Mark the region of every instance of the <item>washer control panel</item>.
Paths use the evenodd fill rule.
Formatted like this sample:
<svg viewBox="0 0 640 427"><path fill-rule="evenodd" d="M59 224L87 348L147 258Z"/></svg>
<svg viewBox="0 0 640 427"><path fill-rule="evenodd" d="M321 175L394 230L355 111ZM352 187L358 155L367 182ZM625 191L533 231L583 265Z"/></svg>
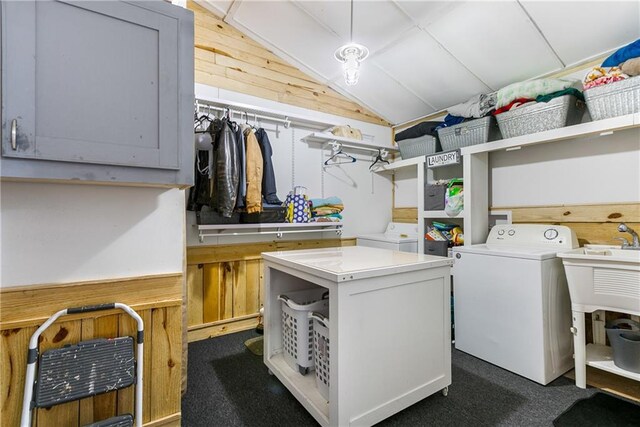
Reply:
<svg viewBox="0 0 640 427"><path fill-rule="evenodd" d="M516 246L529 246L545 248L570 249L579 247L576 235L574 231L568 227L555 225L533 224L503 224L494 226L491 230L487 239L487 244L500 244Z"/></svg>

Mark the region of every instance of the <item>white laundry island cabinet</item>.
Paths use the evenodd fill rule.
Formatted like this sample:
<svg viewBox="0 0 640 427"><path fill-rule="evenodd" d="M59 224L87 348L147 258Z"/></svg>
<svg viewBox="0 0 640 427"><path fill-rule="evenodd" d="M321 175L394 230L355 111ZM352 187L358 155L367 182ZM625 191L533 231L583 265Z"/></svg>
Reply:
<svg viewBox="0 0 640 427"><path fill-rule="evenodd" d="M440 390L445 393L451 382L450 295L450 273L451 259L440 257L355 246L338 248L262 253L265 264L264 361L268 368L291 392L322 426L372 425ZM328 290L329 298L329 401L320 395L313 370L304 376L285 362L283 351L281 303L277 295L320 287Z"/></svg>

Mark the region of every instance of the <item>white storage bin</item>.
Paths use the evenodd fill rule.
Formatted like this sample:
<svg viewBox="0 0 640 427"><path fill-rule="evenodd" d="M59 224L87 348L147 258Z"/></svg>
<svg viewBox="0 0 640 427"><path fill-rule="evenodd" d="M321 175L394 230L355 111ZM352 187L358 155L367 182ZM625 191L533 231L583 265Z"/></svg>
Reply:
<svg viewBox="0 0 640 427"><path fill-rule="evenodd" d="M295 370L304 375L314 368L313 351L313 321L308 314L313 311L326 315L329 309L328 291L324 287L306 290L289 292L285 295L279 295L278 299L282 302L282 338L283 352L287 363Z"/></svg>
<svg viewBox="0 0 640 427"><path fill-rule="evenodd" d="M330 327L328 318L322 314L317 312L311 312L310 316L313 320L313 344L315 364L315 376L317 388L322 396L329 402L330 376L330 346L329 335Z"/></svg>

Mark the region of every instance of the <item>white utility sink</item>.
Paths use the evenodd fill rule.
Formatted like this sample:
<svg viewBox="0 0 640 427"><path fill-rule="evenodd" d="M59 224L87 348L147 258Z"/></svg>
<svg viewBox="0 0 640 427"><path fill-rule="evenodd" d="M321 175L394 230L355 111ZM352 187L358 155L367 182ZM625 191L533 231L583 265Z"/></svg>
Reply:
<svg viewBox="0 0 640 427"><path fill-rule="evenodd" d="M618 246L586 245L588 246L557 254L563 259L570 293L573 311L590 312L600 309L623 312L640 315L640 250L622 249Z"/></svg>

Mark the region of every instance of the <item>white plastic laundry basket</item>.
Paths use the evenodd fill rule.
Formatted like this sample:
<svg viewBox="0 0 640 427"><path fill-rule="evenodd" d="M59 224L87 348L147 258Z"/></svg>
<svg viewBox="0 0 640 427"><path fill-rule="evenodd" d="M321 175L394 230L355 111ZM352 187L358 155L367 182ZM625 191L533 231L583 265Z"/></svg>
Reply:
<svg viewBox="0 0 640 427"><path fill-rule="evenodd" d="M323 314L328 314L329 307L328 292L324 287L309 290L289 292L285 295L279 295L278 299L282 302L282 337L283 351L286 361L292 368L304 375L314 368L313 353L313 321L308 314L313 311Z"/></svg>
<svg viewBox="0 0 640 427"><path fill-rule="evenodd" d="M329 335L330 327L328 318L322 314L317 312L311 312L310 316L313 320L313 341L314 353L315 373L316 385L321 395L329 402L330 378L330 344Z"/></svg>

